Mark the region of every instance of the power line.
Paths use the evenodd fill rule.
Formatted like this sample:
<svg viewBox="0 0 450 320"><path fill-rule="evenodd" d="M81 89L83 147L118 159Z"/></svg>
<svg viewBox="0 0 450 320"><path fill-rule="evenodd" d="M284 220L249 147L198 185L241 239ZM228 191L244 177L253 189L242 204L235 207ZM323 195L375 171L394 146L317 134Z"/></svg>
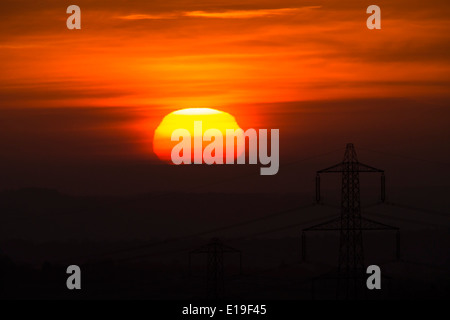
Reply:
<svg viewBox="0 0 450 320"><path fill-rule="evenodd" d="M298 223L292 224L287 225L282 227L269 229L241 237L232 239L235 240L242 240L254 237L261 235L272 233L277 231L281 231L294 228L303 225L308 224L328 218L332 216L328 216L322 218L314 219ZM114 261L126 261L139 259L153 256L157 256L174 253L177 253L189 250L191 247L186 247L182 249L177 249L156 253L145 254L133 257L123 258ZM304 207L301 209L307 209L314 206L314 204L309 206ZM177 240L186 240L185 238ZM199 234L191 236L195 237Z"/></svg>
<svg viewBox="0 0 450 320"><path fill-rule="evenodd" d="M313 223L334 217L335 216L334 214L325 217L313 219L293 224L286 225L281 227L270 229L259 232L249 235L238 238L235 240L242 240L250 238L279 231L282 231L290 229L308 224Z"/></svg>
<svg viewBox="0 0 450 320"><path fill-rule="evenodd" d="M194 190L212 186L233 181L251 177L259 177L261 176L259 172L259 171L255 173L251 173L235 177L231 177L231 178L213 182L196 186L190 188L190 190ZM342 147L325 153L318 154L289 162L285 164L283 164L284 167L288 167L303 162L316 159L339 151L342 151Z"/></svg>
<svg viewBox="0 0 450 320"><path fill-rule="evenodd" d="M392 219L394 220L406 222L416 224L433 226L434 227L442 227L442 225L435 224L427 222L421 221L416 220L412 219L397 217L390 215L383 214L371 212L368 212L366 211L367 214L387 219Z"/></svg>
<svg viewBox="0 0 450 320"><path fill-rule="evenodd" d="M16 218L12 220L1 221L2 224L5 224L25 221L28 220L33 220L42 218L55 217L63 215L69 215L78 214L83 212L87 210L93 210L103 208L107 208L111 206L124 205L134 202L138 199L134 197L127 199L121 199L112 204L98 205L93 208L88 207L71 212L67 212L48 215L33 216ZM190 190L196 190L226 183L233 181L251 177L258 177L260 176L259 172L256 172L220 180L212 182L191 187ZM283 166L291 166L303 162L311 160L331 154L343 150L340 148L331 151L292 161ZM149 194L151 195L144 200L150 200L161 197L170 196L180 196L183 190L175 190L177 191L164 192L153 194Z"/></svg>
<svg viewBox="0 0 450 320"><path fill-rule="evenodd" d="M409 156L398 154L382 151L375 150L361 147L358 147L359 149L367 151L374 153L385 155L393 157L401 158L418 161L422 162L426 162L440 165L445 166L450 166L450 163L443 162L432 160L431 160Z"/></svg>
<svg viewBox="0 0 450 320"><path fill-rule="evenodd" d="M395 206L401 208L415 211L424 213L429 214L450 218L450 215L445 213L439 212L432 210L414 207L409 205L402 204L391 202L386 202L386 204L393 206Z"/></svg>
<svg viewBox="0 0 450 320"><path fill-rule="evenodd" d="M300 210L315 206L315 203L293 208L270 214L260 217L224 226L202 231L178 237L175 237L160 241L155 242L148 244L136 246L95 255L95 257L101 257L129 252L132 251L141 250L180 241L182 240L186 240L202 236L209 234L227 230L239 227L266 220L279 216L291 213L297 210Z"/></svg>

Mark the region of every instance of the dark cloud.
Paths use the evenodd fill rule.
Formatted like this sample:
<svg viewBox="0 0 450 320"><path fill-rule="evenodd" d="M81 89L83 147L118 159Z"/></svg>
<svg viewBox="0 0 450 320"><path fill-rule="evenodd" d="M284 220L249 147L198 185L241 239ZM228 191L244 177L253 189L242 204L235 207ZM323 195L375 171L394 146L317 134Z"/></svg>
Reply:
<svg viewBox="0 0 450 320"><path fill-rule="evenodd" d="M142 153L142 148L151 148L151 134L160 119L160 113L149 110L152 108L129 108L125 107L105 108L74 108L3 108L0 120L0 134L2 138L0 142L0 156L4 163L11 161L19 163L30 162L37 166L41 164L73 163L97 161L116 161L126 157L152 159L151 153ZM141 125L143 120L146 124L147 128L143 126L140 131L130 129L137 124Z"/></svg>
<svg viewBox="0 0 450 320"><path fill-rule="evenodd" d="M21 85L17 85L12 87L4 86L0 89L0 99L6 107L10 102L21 101L31 101L60 100L86 99L91 98L110 98L130 95L134 92L123 90L98 88L98 84L89 86L84 83L74 83L70 82L54 83L40 83L36 85L31 85L27 84Z"/></svg>

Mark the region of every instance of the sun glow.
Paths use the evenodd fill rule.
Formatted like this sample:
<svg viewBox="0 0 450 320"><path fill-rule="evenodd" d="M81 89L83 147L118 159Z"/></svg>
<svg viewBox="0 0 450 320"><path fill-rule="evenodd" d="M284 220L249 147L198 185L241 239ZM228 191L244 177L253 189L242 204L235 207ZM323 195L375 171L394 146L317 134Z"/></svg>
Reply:
<svg viewBox="0 0 450 320"><path fill-rule="evenodd" d="M172 112L165 116L155 131L153 142L153 150L160 160L171 162L171 152L173 148L179 142L171 140L172 133L177 129L184 129L188 130L192 138L193 142L195 138L199 138L199 134L194 134L194 121L202 121L202 128L201 137L207 129L216 129L220 131L225 138L226 134L226 130L231 129L236 130L240 128L235 119L231 114L219 110L208 108L187 108Z"/></svg>

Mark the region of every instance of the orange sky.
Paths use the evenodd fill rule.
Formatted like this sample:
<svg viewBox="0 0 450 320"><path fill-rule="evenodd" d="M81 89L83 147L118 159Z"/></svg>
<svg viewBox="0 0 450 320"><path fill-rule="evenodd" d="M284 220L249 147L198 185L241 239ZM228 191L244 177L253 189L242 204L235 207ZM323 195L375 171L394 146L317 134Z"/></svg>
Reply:
<svg viewBox="0 0 450 320"><path fill-rule="evenodd" d="M183 0L169 1L76 1L82 11L82 31L68 31L65 24L67 4L55 0L39 2L8 0L2 2L0 18L0 98L4 107L119 106L158 106L172 110L181 108L231 106L238 103L262 103L330 99L401 97L448 97L450 77L450 24L447 16L450 5L447 0L427 1L376 1L382 10L382 30L368 30L365 25L367 4L360 1L270 1L266 0L194 1Z"/></svg>
<svg viewBox="0 0 450 320"><path fill-rule="evenodd" d="M365 147L422 158L425 153L428 158L443 162L450 159L448 144L450 111L450 25L448 16L449 0L417 1L375 1L382 9L382 30L366 29L366 8L373 2L349 1L189 0L79 1L64 4L60 1L2 0L0 15L0 161L4 171L0 181L14 186L43 185L70 190L91 185L100 190L114 184L95 182L107 177L130 180L129 184L119 183L125 189L140 181L146 186L149 178L141 173L132 176L136 161L150 166L162 164L153 152L153 133L165 115L181 108L205 107L218 109L232 114L241 128L280 129L280 175L296 178L284 164L341 147L350 142L361 148ZM66 9L69 4L78 4L82 11L82 30L66 29ZM152 183L159 188L162 181L179 181L172 168ZM97 171L112 162L121 164L97 176ZM306 172L313 172L322 165L314 163ZM79 171L66 169L66 165L76 165ZM160 168L149 170L158 175ZM83 165L95 166L88 171ZM395 172L400 168L391 164Z"/></svg>

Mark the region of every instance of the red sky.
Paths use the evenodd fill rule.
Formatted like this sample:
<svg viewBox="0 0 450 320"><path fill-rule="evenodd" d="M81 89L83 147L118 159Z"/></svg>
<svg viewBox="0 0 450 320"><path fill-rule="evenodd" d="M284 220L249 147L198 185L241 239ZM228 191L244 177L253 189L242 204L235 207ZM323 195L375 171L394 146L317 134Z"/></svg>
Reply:
<svg viewBox="0 0 450 320"><path fill-rule="evenodd" d="M68 31L65 24L65 4L58 1L15 1L2 1L0 47L0 96L4 106L50 107L73 106L138 106L160 105L168 108L226 106L236 103L259 103L347 98L390 97L449 97L449 43L450 25L446 14L450 6L449 1L377 1L382 11L382 30L368 30L365 25L367 4L356 1L269 1L265 0L215 1L77 1L82 11L82 31Z"/></svg>
<svg viewBox="0 0 450 320"><path fill-rule="evenodd" d="M211 107L231 112L243 128L253 127L280 128L281 152L294 160L317 151L344 146L348 141L393 150L400 146L404 152L418 156L425 151L431 158L447 157L449 129L450 73L450 25L448 15L450 4L447 0L419 1L377 1L382 13L382 30L367 30L366 25L368 3L357 0L345 1L258 0L196 1L187 0L77 1L82 13L82 30L67 30L66 25L68 3L55 0L47 1L3 0L0 11L0 143L2 161L18 168L16 163L29 162L42 164L102 160L155 160L151 144L152 133L163 116L173 110L189 107Z"/></svg>

